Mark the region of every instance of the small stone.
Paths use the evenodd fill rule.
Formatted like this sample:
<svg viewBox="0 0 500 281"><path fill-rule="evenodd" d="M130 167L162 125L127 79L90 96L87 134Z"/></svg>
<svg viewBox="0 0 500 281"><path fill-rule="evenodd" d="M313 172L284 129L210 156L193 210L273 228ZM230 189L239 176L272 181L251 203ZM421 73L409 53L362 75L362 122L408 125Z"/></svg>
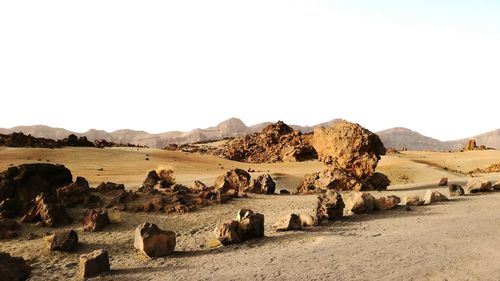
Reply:
<svg viewBox="0 0 500 281"><path fill-rule="evenodd" d="M67 231L57 232L54 236L50 244L50 250L53 251L59 251L68 252L75 251L78 245L78 237L77 233L73 230L71 230Z"/></svg>
<svg viewBox="0 0 500 281"><path fill-rule="evenodd" d="M292 213L284 217L274 224L274 228L278 231L285 231L298 230L302 229L302 223L300 219L299 215L295 214Z"/></svg>

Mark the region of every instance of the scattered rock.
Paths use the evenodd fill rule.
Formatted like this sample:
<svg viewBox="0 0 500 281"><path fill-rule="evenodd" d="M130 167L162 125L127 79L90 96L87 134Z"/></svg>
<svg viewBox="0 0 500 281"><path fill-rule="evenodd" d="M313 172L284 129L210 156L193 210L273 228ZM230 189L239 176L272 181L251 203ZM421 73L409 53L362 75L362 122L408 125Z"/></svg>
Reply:
<svg viewBox="0 0 500 281"><path fill-rule="evenodd" d="M253 193L272 194L274 194L276 186L276 184L272 178L269 174L263 174L265 175L261 175L256 179L252 180L250 185L246 191Z"/></svg>
<svg viewBox="0 0 500 281"><path fill-rule="evenodd" d="M317 225L317 223L318 223L316 218L310 215L306 214L299 214L299 217L301 222L301 226L304 227L312 227Z"/></svg>
<svg viewBox="0 0 500 281"><path fill-rule="evenodd" d="M449 187L450 198L451 197L460 196L464 196L465 194L465 192L462 186L455 184L451 184Z"/></svg>
<svg viewBox="0 0 500 281"><path fill-rule="evenodd" d="M318 195L318 199L317 206L315 211L318 223L320 223L326 219L330 221L342 218L343 216L345 204L340 193L332 190L325 191L325 193Z"/></svg>
<svg viewBox="0 0 500 281"><path fill-rule="evenodd" d="M447 201L448 199L446 196L436 191L428 190L424 196L424 200L426 204L430 204L438 202Z"/></svg>
<svg viewBox="0 0 500 281"><path fill-rule="evenodd" d="M87 254L84 254L79 257L79 267L80 277L83 278L94 276L103 273L110 271L109 257L107 251L100 249Z"/></svg>
<svg viewBox="0 0 500 281"><path fill-rule="evenodd" d="M381 197L377 199L375 199L374 205L375 209L380 210L388 210L393 208L401 202L401 199L398 197L394 195L392 195L385 197Z"/></svg>
<svg viewBox="0 0 500 281"><path fill-rule="evenodd" d="M31 268L22 257L13 257L8 254L4 252L0 252L0 276L2 280L23 281L28 279L31 273Z"/></svg>
<svg viewBox="0 0 500 281"><path fill-rule="evenodd" d="M352 200L352 204L351 211L355 214L359 214L372 212L374 210L375 204L375 199L370 193L356 192Z"/></svg>
<svg viewBox="0 0 500 281"><path fill-rule="evenodd" d="M446 186L448 183L448 178L446 177L444 177L439 181L438 186Z"/></svg>
<svg viewBox="0 0 500 281"><path fill-rule="evenodd" d="M70 224L73 221L66 211L66 210L57 197L47 194L42 193L38 195L34 201L33 205L22 219L22 223L33 223L42 222L44 225L52 227L61 226Z"/></svg>
<svg viewBox="0 0 500 281"><path fill-rule="evenodd" d="M299 215L295 214L292 213L284 217L274 224L274 228L278 231L285 231L298 230L302 229L302 223L300 218Z"/></svg>
<svg viewBox="0 0 500 281"><path fill-rule="evenodd" d="M101 231L106 226L110 223L107 211L102 209L89 209L84 213L83 222L83 228L85 232L90 232Z"/></svg>
<svg viewBox="0 0 500 281"><path fill-rule="evenodd" d="M257 213L247 213L239 222L239 227L241 231L241 241L245 241L256 238L264 237L264 215Z"/></svg>
<svg viewBox="0 0 500 281"><path fill-rule="evenodd" d="M471 179L470 177L466 185L465 190L466 194L491 191L492 187L492 183L486 180L482 177L472 177Z"/></svg>
<svg viewBox="0 0 500 281"><path fill-rule="evenodd" d="M74 183L72 183L64 187L58 188L56 191L57 196L62 202L66 207L71 207L77 204L83 204L87 200L90 195L90 188L88 182L85 178L81 177L77 177Z"/></svg>
<svg viewBox="0 0 500 281"><path fill-rule="evenodd" d="M50 250L53 251L61 251L68 252L75 251L78 245L78 237L77 233L73 230L68 231L56 232L50 244Z"/></svg>
<svg viewBox="0 0 500 281"><path fill-rule="evenodd" d="M214 233L215 237L219 240L222 245L226 246L228 245L241 243L242 241L241 237L242 237L240 226L238 221L233 220L233 221L228 222L220 225L215 228Z"/></svg>
<svg viewBox="0 0 500 281"><path fill-rule="evenodd" d="M225 174L218 177L214 184L214 189L220 191L221 193L225 193L229 190L234 190L240 192L244 192L249 187L250 183L250 179L251 177L249 173L241 169L235 169L229 171Z"/></svg>
<svg viewBox="0 0 500 281"><path fill-rule="evenodd" d="M280 192L281 195L289 195L290 193L291 192L285 189L281 189Z"/></svg>
<svg viewBox="0 0 500 281"><path fill-rule="evenodd" d="M138 226L135 231L134 242L134 247L140 251L144 254L149 257L161 257L173 253L176 245L176 235L174 232L161 230L158 226L152 223L147 223L147 222Z"/></svg>
<svg viewBox="0 0 500 281"><path fill-rule="evenodd" d="M416 195L409 195L411 196L406 196L404 201L407 206L420 206L424 204L426 202L420 196Z"/></svg>

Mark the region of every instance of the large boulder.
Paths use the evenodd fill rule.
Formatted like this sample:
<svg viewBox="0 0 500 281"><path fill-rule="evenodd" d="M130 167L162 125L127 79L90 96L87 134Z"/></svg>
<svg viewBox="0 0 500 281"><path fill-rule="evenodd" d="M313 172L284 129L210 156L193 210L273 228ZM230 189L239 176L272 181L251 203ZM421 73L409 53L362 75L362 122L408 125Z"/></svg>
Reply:
<svg viewBox="0 0 500 281"><path fill-rule="evenodd" d="M352 199L351 208L352 213L357 214L368 213L373 211L375 206L375 199L370 193L356 192L353 197Z"/></svg>
<svg viewBox="0 0 500 281"><path fill-rule="evenodd" d="M374 205L375 209L380 210L388 210L393 208L401 202L401 199L398 197L394 195L390 195L386 197L381 197L376 199L374 203Z"/></svg>
<svg viewBox="0 0 500 281"><path fill-rule="evenodd" d="M83 228L85 232L90 232L101 231L106 226L111 223L110 222L107 211L102 209L89 209L84 213L83 220Z"/></svg>
<svg viewBox="0 0 500 281"><path fill-rule="evenodd" d="M325 191L325 193L318 195L318 200L317 205L315 213L319 224L325 219L330 221L342 218L344 213L344 209L345 205L343 200L341 194L337 192L332 190Z"/></svg>
<svg viewBox="0 0 500 281"><path fill-rule="evenodd" d="M287 215L276 222L273 226L276 230L277 231L285 231L298 230L302 229L302 223L299 215L293 213L288 215Z"/></svg>
<svg viewBox="0 0 500 281"><path fill-rule="evenodd" d="M214 184L214 189L221 192L223 194L230 190L234 190L240 192L244 192L249 186L251 177L249 173L244 170L240 169L235 169L229 171L225 174L218 177Z"/></svg>
<svg viewBox="0 0 500 281"><path fill-rule="evenodd" d="M344 121L340 121L327 128L316 128L314 132L313 145L318 154L320 160L326 164L333 167L352 171L356 176L361 177L369 176L373 175L381 155L385 154L386 150L379 137L375 134L357 124Z"/></svg>
<svg viewBox="0 0 500 281"><path fill-rule="evenodd" d="M491 191L492 187L492 183L486 180L482 177L470 177L468 181L465 188L465 193L467 194L481 192Z"/></svg>
<svg viewBox="0 0 500 281"><path fill-rule="evenodd" d="M31 268L22 257L13 257L8 254L4 252L0 252L0 279L3 280L22 281L28 279L31 273Z"/></svg>
<svg viewBox="0 0 500 281"><path fill-rule="evenodd" d="M430 204L445 201L449 200L448 199L446 196L436 191L428 190L427 191L423 198L426 204Z"/></svg>
<svg viewBox="0 0 500 281"><path fill-rule="evenodd" d="M83 204L89 198L90 194L90 189L88 181L82 177L77 177L77 179L72 183L64 187L58 188L56 191L57 197L61 199L62 202L65 206L70 207L74 206L77 204Z"/></svg>
<svg viewBox="0 0 500 281"><path fill-rule="evenodd" d="M258 179L252 179L250 185L245 192L257 193L268 194L275 194L276 184L272 178L269 174L265 174L260 176L256 178Z"/></svg>
<svg viewBox="0 0 500 281"><path fill-rule="evenodd" d="M161 230L158 226L152 223L145 222L137 227L135 231L134 240L134 247L140 251L144 254L149 257L161 257L173 253L176 245L176 235L174 232Z"/></svg>
<svg viewBox="0 0 500 281"><path fill-rule="evenodd" d="M57 188L68 185L72 182L72 175L69 169L68 169L62 165L57 165L45 163L36 163L32 164L25 164L18 166L9 167L7 170L0 173L0 202L8 198L15 198L22 202L28 202L36 198L40 193L53 194L55 195Z"/></svg>
<svg viewBox="0 0 500 281"><path fill-rule="evenodd" d="M78 237L77 233L73 230L68 230L70 231L66 231L56 232L52 239L49 247L51 251L59 251L68 252L75 251L78 245Z"/></svg>
<svg viewBox="0 0 500 281"><path fill-rule="evenodd" d="M71 223L72 221L71 217L67 213L65 208L57 197L47 194L42 193L36 197L31 207L22 219L22 223L29 223L42 222L44 225L52 227L67 225Z"/></svg>
<svg viewBox="0 0 500 281"><path fill-rule="evenodd" d="M100 249L89 253L80 255L79 260L79 274L81 278L85 278L94 276L103 273L110 271L110 267L109 258L108 252L102 249Z"/></svg>

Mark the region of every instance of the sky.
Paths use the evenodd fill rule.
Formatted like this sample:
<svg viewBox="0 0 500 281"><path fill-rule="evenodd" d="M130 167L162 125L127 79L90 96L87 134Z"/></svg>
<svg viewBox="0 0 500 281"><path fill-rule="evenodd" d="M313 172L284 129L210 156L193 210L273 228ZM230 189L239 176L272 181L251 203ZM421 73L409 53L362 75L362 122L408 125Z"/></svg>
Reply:
<svg viewBox="0 0 500 281"><path fill-rule="evenodd" d="M407 1L402 0L290 1L188 1L91 1L50 1L0 1L0 127L42 124L82 132L92 128L110 131L126 128L156 133L175 130L186 131L213 126L230 117L238 117L248 125L269 121L282 120L290 124L311 125L338 118L356 122L373 131L396 127L406 127L441 140L464 138L499 128L500 66L500 1L423 0Z"/></svg>

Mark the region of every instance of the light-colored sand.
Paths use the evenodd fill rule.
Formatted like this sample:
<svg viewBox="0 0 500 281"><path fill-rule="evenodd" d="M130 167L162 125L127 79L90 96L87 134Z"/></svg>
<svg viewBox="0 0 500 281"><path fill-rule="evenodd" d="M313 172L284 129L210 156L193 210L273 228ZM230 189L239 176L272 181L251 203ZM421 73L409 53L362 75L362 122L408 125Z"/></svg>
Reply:
<svg viewBox="0 0 500 281"><path fill-rule="evenodd" d="M76 280L78 255L100 247L109 250L113 272L94 280L500 280L500 227L500 193L454 198L449 202L429 206L415 207L411 212L400 206L394 210L363 215L349 215L342 222L329 223L317 228L288 233L276 233L270 226L282 216L292 212L312 212L315 204L315 196L280 196L252 195L246 199L237 199L227 204L207 207L188 214L140 214L120 213L120 222L99 233L83 233L81 225L77 222L70 227L77 230L82 246L77 252L71 254L50 252L42 235L55 229L23 225L21 238L0 241L0 250L29 259L34 265L32 280ZM264 164L243 164L214 157L150 149L98 149L80 148L48 149L22 149L0 148L0 171L10 165L49 159L52 163L62 163L72 170L74 176L79 175L86 177L93 186L104 180L124 183L132 189L140 185L147 171L158 166L171 166L179 183L188 184L199 178L209 184L226 170L237 167L269 172L277 179L278 188L295 189L304 174L325 169L319 162ZM468 179L461 174L452 174L438 166L462 168L468 171L500 161L500 153L495 151L475 151L463 153L406 152L400 155L384 156L379 166L380 171L389 175L395 184L388 191L371 193L377 196L393 194L400 196L414 193L423 195L428 187L448 194L447 189L434 187L442 176L449 177L451 181L462 183ZM232 218L240 207L249 207L265 215L266 237L239 245L210 249L208 245L215 225ZM179 235L175 254L169 257L149 260L136 253L133 247L133 229L144 221L157 223L161 228L176 231ZM84 209L70 209L70 215L79 219ZM29 232L38 234L40 238L29 241L25 238ZM487 179L500 180L500 174L486 174ZM414 162L423 158L433 165Z"/></svg>

